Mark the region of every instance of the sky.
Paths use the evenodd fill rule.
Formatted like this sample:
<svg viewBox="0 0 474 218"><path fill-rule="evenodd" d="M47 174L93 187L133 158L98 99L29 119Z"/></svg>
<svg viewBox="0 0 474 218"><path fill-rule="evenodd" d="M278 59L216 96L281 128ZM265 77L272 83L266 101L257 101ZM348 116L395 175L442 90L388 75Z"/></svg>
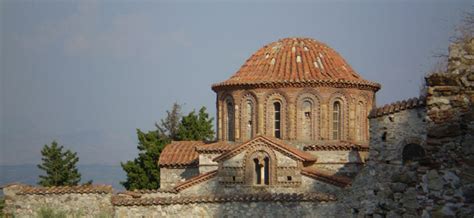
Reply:
<svg viewBox="0 0 474 218"><path fill-rule="evenodd" d="M184 113L205 105L211 115L215 117L215 94L211 89L212 84L226 79L236 72L250 55L266 44L287 37L309 37L324 42L341 54L352 67L364 78L381 84L382 88L377 94L377 105L381 105L395 101L418 96L423 77L439 61L434 55L447 53L450 38L465 12L474 8L472 1L425 0L419 1L400 0L386 1L371 0L359 1L218 1L193 2L189 1L105 1L85 0L81 1L63 0L0 0L0 165L37 164L41 158L40 149L55 139L66 148L77 152L80 159L79 164L117 165L122 161L130 160L137 156L136 129L153 130L155 122L161 120L174 102L184 104Z"/></svg>

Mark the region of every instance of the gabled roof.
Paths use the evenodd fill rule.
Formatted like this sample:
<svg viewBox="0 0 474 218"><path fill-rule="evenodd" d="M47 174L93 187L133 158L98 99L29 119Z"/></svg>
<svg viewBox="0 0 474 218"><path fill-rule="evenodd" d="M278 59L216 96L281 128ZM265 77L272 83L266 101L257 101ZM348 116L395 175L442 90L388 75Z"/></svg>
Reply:
<svg viewBox="0 0 474 218"><path fill-rule="evenodd" d="M309 167L306 167L301 170L301 174L312 178L318 180L334 185L341 187L345 187L351 184L352 183L352 179L348 177L341 176L335 175L333 173L319 169L317 169Z"/></svg>
<svg viewBox="0 0 474 218"><path fill-rule="evenodd" d="M198 164L198 154L196 151L196 146L202 145L205 143L201 141L175 141L165 146L165 147L160 155L159 161L158 163L160 167L176 167L193 166Z"/></svg>
<svg viewBox="0 0 474 218"><path fill-rule="evenodd" d="M276 150L283 153L291 156L302 161L316 161L316 158L310 154L300 150L295 147L288 145L283 141L278 139L265 136L259 136L255 138L242 144L235 147L219 156L213 159L217 162L228 159L240 153L245 150L245 148L258 142L262 142L269 145Z"/></svg>

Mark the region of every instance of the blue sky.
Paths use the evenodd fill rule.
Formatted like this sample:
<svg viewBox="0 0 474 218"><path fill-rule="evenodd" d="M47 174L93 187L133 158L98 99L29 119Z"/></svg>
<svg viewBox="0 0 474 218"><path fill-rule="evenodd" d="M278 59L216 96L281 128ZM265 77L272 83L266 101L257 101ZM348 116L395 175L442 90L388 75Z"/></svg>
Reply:
<svg viewBox="0 0 474 218"><path fill-rule="evenodd" d="M54 140L79 153L81 164L116 164L136 157L136 129L150 130L175 101L183 103L185 112L205 105L213 116L215 112L215 95L210 88L211 84L227 79L238 69L251 54L264 45L281 38L297 36L311 37L326 43L341 54L363 78L382 83L382 88L377 94L377 105L417 96L423 76L438 61L433 55L447 52L449 39L453 34L455 25L460 23L464 11L473 9L472 1L261 1L255 2L211 1L196 3L189 1L50 1L2 0L0 4L0 95L0 164L5 165L39 163L41 146Z"/></svg>

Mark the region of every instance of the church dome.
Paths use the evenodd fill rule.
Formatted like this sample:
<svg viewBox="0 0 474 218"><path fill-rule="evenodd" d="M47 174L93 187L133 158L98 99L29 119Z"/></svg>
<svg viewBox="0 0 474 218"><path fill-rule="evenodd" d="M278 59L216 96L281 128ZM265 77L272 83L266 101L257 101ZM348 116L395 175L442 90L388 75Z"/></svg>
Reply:
<svg viewBox="0 0 474 218"><path fill-rule="evenodd" d="M365 80L353 70L351 66L335 51L325 44L310 38L285 38L278 41L266 45L254 53L230 79L220 83L214 84L212 88L216 90L226 87L247 86L268 87L268 85L285 87L288 86L338 86L342 85L357 86L362 86L366 89L371 89L375 91L381 88L379 84Z"/></svg>

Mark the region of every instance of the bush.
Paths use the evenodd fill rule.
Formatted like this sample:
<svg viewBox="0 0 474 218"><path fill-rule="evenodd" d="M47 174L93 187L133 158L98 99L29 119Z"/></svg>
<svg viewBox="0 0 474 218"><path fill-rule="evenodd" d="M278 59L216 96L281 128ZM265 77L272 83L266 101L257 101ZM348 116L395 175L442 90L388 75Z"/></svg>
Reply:
<svg viewBox="0 0 474 218"><path fill-rule="evenodd" d="M0 217L4 217L3 209L4 209L5 204L5 200L3 196L1 197L0 198Z"/></svg>
<svg viewBox="0 0 474 218"><path fill-rule="evenodd" d="M66 212L64 211L56 211L53 209L49 207L42 207L44 208L40 208L40 210L38 212L38 217L43 218L66 218Z"/></svg>

